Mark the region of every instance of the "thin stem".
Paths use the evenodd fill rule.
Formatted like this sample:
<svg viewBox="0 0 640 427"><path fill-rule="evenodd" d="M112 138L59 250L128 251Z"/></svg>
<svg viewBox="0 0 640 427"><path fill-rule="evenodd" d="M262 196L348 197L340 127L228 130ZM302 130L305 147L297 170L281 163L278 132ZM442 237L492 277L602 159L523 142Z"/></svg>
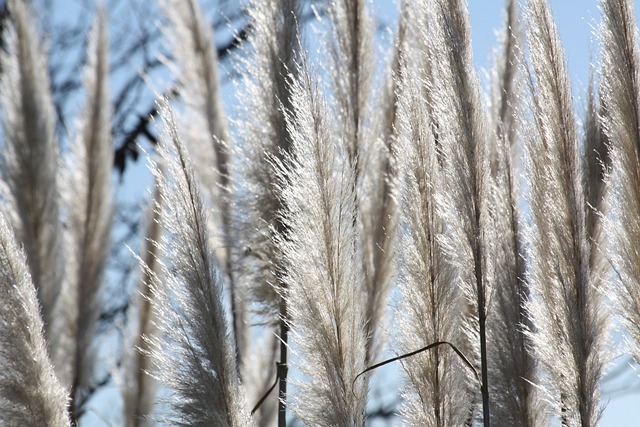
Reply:
<svg viewBox="0 0 640 427"><path fill-rule="evenodd" d="M483 304L480 309L480 319L479 317L480 329L481 361L481 371L482 381L481 388L483 407L483 427L490 427L490 411L489 398L488 375L488 369L486 337L486 313L484 309L484 296L481 297L479 297L479 303L481 299Z"/></svg>
<svg viewBox="0 0 640 427"><path fill-rule="evenodd" d="M428 350L444 345L450 346L468 368L472 370L479 383L480 379L477 371L468 359L455 345L447 341L438 341L414 351L382 361L367 368L356 376L353 381L353 384L360 377L366 373L391 363L408 358Z"/></svg>
<svg viewBox="0 0 640 427"><path fill-rule="evenodd" d="M277 370L279 386L278 419L278 427L287 427L286 418L287 379L288 372L287 357L288 344L287 346L289 328L287 320L287 309L286 302L282 298L280 305L280 313L281 317L280 322L280 343L280 362Z"/></svg>
<svg viewBox="0 0 640 427"><path fill-rule="evenodd" d="M252 410L250 415L254 415L266 400L268 397L278 384L280 379L278 374L275 379L275 380L272 385L264 394L256 404ZM278 370L279 370L280 365L278 362L276 365Z"/></svg>
<svg viewBox="0 0 640 427"><path fill-rule="evenodd" d="M233 340L235 344L235 354L236 368L239 376L242 380L242 355L239 330L242 326L240 323L240 317L238 314L238 309L236 289L233 275L231 271L232 266L230 246L227 244L225 268L229 282L230 302L231 300L232 332ZM228 227L225 226L225 232L228 244L229 238Z"/></svg>

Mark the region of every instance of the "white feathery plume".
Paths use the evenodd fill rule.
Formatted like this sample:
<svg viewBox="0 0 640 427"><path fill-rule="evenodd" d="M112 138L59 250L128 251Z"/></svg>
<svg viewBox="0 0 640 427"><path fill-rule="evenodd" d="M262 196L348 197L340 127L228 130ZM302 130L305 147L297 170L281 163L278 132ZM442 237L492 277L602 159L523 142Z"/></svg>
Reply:
<svg viewBox="0 0 640 427"><path fill-rule="evenodd" d="M16 212L19 223L14 225L18 240L24 245L32 278L38 293L47 339L52 333L54 309L64 275L64 264L61 260L62 244L58 197L59 188L57 180L59 157L59 148L55 136L55 112L49 86L45 54L42 50L32 13L24 0L9 0L8 5L12 20L5 34L7 51L0 54L3 72L0 82L2 121L6 145L3 161L3 174L15 201Z"/></svg>
<svg viewBox="0 0 640 427"><path fill-rule="evenodd" d="M444 258L438 237L445 229L441 208L437 206L436 192L441 190L441 173L424 92L423 68L418 65L426 55L412 44L404 49L398 111L399 129L397 152L399 164L404 165L404 182L401 204L403 214L399 246L403 248L398 264L400 287L403 297L398 324L400 351L407 353L434 343L445 341L460 346L464 338L460 332L461 322L461 294L453 283L455 279L455 272ZM402 363L408 380L403 393L405 401L400 410L408 426L461 426L467 419L471 407L465 367L451 348L442 346L408 358Z"/></svg>
<svg viewBox="0 0 640 427"><path fill-rule="evenodd" d="M435 103L433 98L434 94L429 88L435 84L435 70L432 63L431 42L431 35L435 30L433 21L425 6L421 3L412 20L407 19L408 23L413 29L407 31L412 31L421 36L415 37L407 37L407 42L416 47L423 59L416 61L421 67L420 76L424 80L423 93L426 110L429 116L429 122L437 149L436 153L441 162L443 157L440 143L439 142L439 133L438 128L441 124L436 116L434 111ZM410 12L408 0L403 5L401 13L406 14Z"/></svg>
<svg viewBox="0 0 640 427"><path fill-rule="evenodd" d="M611 166L608 143L603 127L601 118L606 112L606 107L603 100L599 98L594 80L594 72L591 73L587 96L587 103L583 127L584 133L584 174L585 196L589 207L587 211L587 226L588 234L591 239L597 238L602 229L604 214L606 188L605 175ZM592 251L592 255L602 253L603 249Z"/></svg>
<svg viewBox="0 0 640 427"><path fill-rule="evenodd" d="M248 10L253 30L248 39L251 48L240 62L245 74L244 88L239 97L243 102L242 121L237 125L242 143L234 147L238 153L237 168L245 188L241 189L237 203L247 215L238 221L237 227L242 240L239 244L240 262L245 263L243 282L249 282L251 299L260 304L259 313L265 315L270 322L276 322L280 311L281 298L278 292L278 278L273 264L279 257L279 247L274 244L271 233L275 232L280 234L284 232L278 213L284 207L277 186L276 170L271 163L272 159L279 158L290 151L291 138L286 127L285 111L291 108L288 75L295 75L299 37L297 31L300 1L296 0L254 0Z"/></svg>
<svg viewBox="0 0 640 427"><path fill-rule="evenodd" d="M529 200L533 225L529 237L531 244L529 279L534 293L527 306L535 329L529 332L538 361L548 373L544 384L560 410L557 414L564 425L596 426L602 411L599 399L599 382L608 358L605 351L607 322L605 305L599 289L601 280L598 269L591 265L591 243L588 239L586 224L586 206L571 94L562 47L546 0L529 0L527 13L529 53L534 75L530 77L533 109L533 128L526 139L527 168L530 186Z"/></svg>
<svg viewBox="0 0 640 427"><path fill-rule="evenodd" d="M279 215L286 209L279 189L275 184L278 179L273 163L291 151L291 136L286 126L285 111L291 109L290 84L296 73L296 64L300 47L299 22L301 0L254 0L248 10L252 29L248 42L247 55L239 61L244 75L244 87L239 96L243 104L242 118L237 127L242 143L235 146L238 155L235 164L242 186L237 193L235 211L245 213L237 216L236 230L238 251L237 256L242 287L261 322L268 326L266 333L272 339L278 340L279 348L271 349L268 343L258 340L263 344L264 352L251 351L253 363L242 363L243 378L248 388L263 394L272 382L274 360L258 361L258 355L269 358L279 355L279 423L286 423L286 376L288 329L287 307L282 292L287 286L283 276L287 268L277 239L287 239L287 230ZM268 400L253 417L258 425L268 423L273 400ZM238 345L241 352L246 352L246 340ZM256 379L259 383L246 383Z"/></svg>
<svg viewBox="0 0 640 427"><path fill-rule="evenodd" d="M505 0L506 13L503 32L500 38L500 45L495 54L495 64L491 74L491 107L492 123L498 138L509 143L510 152L512 152L517 138L519 106L519 102L521 87L520 81L521 75L520 65L522 61L520 41L520 24L518 20L518 12L515 0Z"/></svg>
<svg viewBox="0 0 640 427"><path fill-rule="evenodd" d="M367 8L367 0L335 0L330 3L329 13L333 38L328 42L328 46L331 63L329 71L339 118L342 124L348 157L355 170L357 180L364 169L359 167L359 160L370 137L367 133L367 119L370 108L372 78L374 69L373 45L374 25Z"/></svg>
<svg viewBox="0 0 640 427"><path fill-rule="evenodd" d="M523 230L524 221L519 208L522 193L517 158L520 152L519 136L521 124L523 79L522 60L519 43L519 26L515 0L507 0L505 29L500 48L496 55L496 63L492 78L492 117L495 139L495 150L491 159L494 166L492 170L496 180L495 217L495 252L492 256L496 266L494 273L495 287L490 316L488 320L490 376L490 390L492 401L492 423L497 425L540 426L548 423L537 388L531 383L536 381L536 363L528 347L528 342L524 330L528 322L525 304L530 295L529 286L525 276L526 270L524 255L525 246Z"/></svg>
<svg viewBox="0 0 640 427"><path fill-rule="evenodd" d="M157 323L152 306L153 293L152 289L153 279L160 275L158 261L158 247L157 242L161 240L160 211L157 207L161 202L160 187L156 181L151 207L151 211L147 222L142 262L144 266L139 284L138 309L138 324L134 334L135 339L133 348L129 348L125 356L125 373L123 394L124 404L125 422L127 427L150 427L152 411L155 403L157 387L157 382L151 373L153 364L149 337L157 335Z"/></svg>
<svg viewBox="0 0 640 427"><path fill-rule="evenodd" d="M640 362L640 294L637 281L640 277L640 255L637 250L640 237L640 49L634 12L633 1L619 0L604 0L600 2L604 18L600 36L602 47L602 71L600 95L605 108L602 120L604 133L610 144L611 170L606 178L607 192L605 199L611 210L605 223L606 235L610 238L606 250L614 269L616 279L613 290L614 306L631 338L630 351L635 360Z"/></svg>
<svg viewBox="0 0 640 427"><path fill-rule="evenodd" d="M405 14L401 14L401 18L386 68L382 91L373 95L375 99L367 117L369 135L377 135L377 139L367 138L372 141L360 151L360 162L364 169L359 189L358 201L362 228L363 252L366 271L368 294L367 303L368 335L368 360L372 361L381 354L386 341L386 311L395 273L396 253L396 238L399 220L398 198L399 176L399 167L397 159L397 133L398 85L401 49L406 37L407 27Z"/></svg>
<svg viewBox="0 0 640 427"><path fill-rule="evenodd" d="M283 220L289 230L289 237L282 244L287 263L286 281L289 286L286 293L292 327L291 341L298 354L295 366L302 374L302 379L296 382L298 392L293 398L292 409L305 424L317 426L360 426L364 424L367 387L367 377L354 378L365 369L365 327L364 306L365 280L358 254L358 231L355 222L355 175L344 150L342 138L328 119L327 107L312 77L303 65L292 89L292 102L293 110L287 118L294 151L283 167L281 183L287 208Z"/></svg>
<svg viewBox="0 0 640 427"><path fill-rule="evenodd" d="M456 277L467 298L467 314L465 322L469 333L467 357L476 359L482 377L481 389L484 425L489 425L490 410L489 405L488 370L486 327L493 265L488 261L495 239L492 239L492 187L487 154L489 139L480 92L480 86L474 70L470 42L470 30L465 1L460 0L436 0L422 3L430 25L423 36L429 45L431 82L428 88L433 105L433 118L436 123L437 141L442 150L444 169L443 185L449 190L439 194L446 211L445 216L448 227L442 238L443 247L456 272Z"/></svg>
<svg viewBox="0 0 640 427"><path fill-rule="evenodd" d="M592 76L588 91L586 118L583 127L584 131L583 140L583 182L586 205L586 223L587 237L591 247L589 261L594 285L600 294L606 294L602 302L607 302L607 316L612 315L616 305L609 304L614 301L617 293L612 287L611 272L611 264L612 258L608 258L607 247L611 240L606 230L608 221L612 218L609 204L612 200L608 197L609 185L606 178L611 169L610 143L604 130L603 119L607 112L606 99L598 98ZM603 371L611 360L612 356L607 356L603 362ZM613 353L605 349L604 353ZM607 339L609 332L605 332Z"/></svg>
<svg viewBox="0 0 640 427"><path fill-rule="evenodd" d="M153 306L162 337L150 337L158 377L171 391L165 421L172 425L208 426L248 426L252 424L240 385L235 357L235 346L226 321L222 298L222 281L210 243L202 198L192 170L192 163L178 134L173 113L163 104L164 127L158 148L165 170L153 165L152 171L160 186L161 200L157 207L160 211L160 222L165 233L160 243L161 275L154 277Z"/></svg>
<svg viewBox="0 0 640 427"><path fill-rule="evenodd" d="M241 338L236 335L242 331L241 310L236 305L235 283L231 263L231 216L229 198L230 185L229 154L227 145L230 141L220 97L220 86L218 74L218 61L214 34L201 12L197 0L158 0L159 6L168 22L164 29L164 33L169 43L173 59L168 65L178 80L180 98L186 109L178 118L185 135L185 142L195 162L195 168L198 178L202 183L205 195L215 207L211 217L212 236L216 255L228 279L232 310L234 321L233 330L235 341L242 342Z"/></svg>
<svg viewBox="0 0 640 427"><path fill-rule="evenodd" d="M72 142L71 165L72 169L68 190L71 249L68 254L74 261L68 272L69 279L65 286L65 294L62 300L67 304L58 309L59 316L69 316L69 312L76 312L68 326L75 338L64 342L73 342L74 354L64 354L57 357L68 357L74 364L72 385L72 411L76 412L80 410L92 381L95 351L93 340L100 309L99 292L109 251L112 219L112 206L111 169L113 162L113 151L111 143L111 104L108 88L109 65L106 14L101 8L97 14L89 39L88 58L84 83L87 93L87 101L80 120L76 140Z"/></svg>
<svg viewBox="0 0 640 427"><path fill-rule="evenodd" d="M27 261L4 217L0 215L0 367L0 424L4 426L43 426L58 427L71 426L67 410L67 393L56 377L47 352L36 292L28 270Z"/></svg>
<svg viewBox="0 0 640 427"><path fill-rule="evenodd" d="M330 3L329 9L331 36L327 47L330 60L328 70L336 111L335 118L340 125L347 157L355 172L357 221L361 230L362 252L367 284L366 302L367 334L367 357L370 362L377 356L383 344L380 332L386 313L393 271L393 249L395 229L397 225L397 207L394 198L394 184L395 174L388 130L381 127L393 121L393 117L379 117L394 111L383 109L378 114L374 113L372 85L375 68L374 42L375 26L370 13L368 0L335 0ZM384 134L385 140L379 139Z"/></svg>

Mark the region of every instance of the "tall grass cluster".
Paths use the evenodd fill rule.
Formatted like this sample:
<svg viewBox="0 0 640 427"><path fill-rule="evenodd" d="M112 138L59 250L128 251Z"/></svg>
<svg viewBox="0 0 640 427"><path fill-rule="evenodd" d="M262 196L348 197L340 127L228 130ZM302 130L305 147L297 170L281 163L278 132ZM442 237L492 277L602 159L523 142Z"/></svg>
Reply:
<svg viewBox="0 0 640 427"><path fill-rule="evenodd" d="M640 363L640 54L633 0L599 0L603 18L597 27L598 48L584 117L577 118L565 56L547 0L505 1L504 26L487 86L481 85L472 55L469 18L465 0L403 0L389 52L378 51L372 5L368 0L331 0L317 17L318 54L310 55L301 16L310 6L301 0L251 0L248 9L251 31L237 58L239 111L227 115L223 109L214 36L197 0L157 0L164 17L161 31L173 56L162 59L174 76L177 98L158 98L161 131L156 152L147 154L155 185L143 249L138 255L140 268L135 317L123 330L130 345L118 367L123 425L238 426L362 426L369 420L371 379L393 360L402 367L397 414L408 426L597 426L607 406L600 398L600 382L615 357L626 353ZM0 230L0 424L8 426L81 426L96 386L96 334L113 225L111 108L106 10L99 9L87 45L84 106L67 141L59 141L46 68L47 57L27 0L8 0L10 16L0 57L0 112L2 127ZM628 337L622 346L614 343L613 334Z"/></svg>

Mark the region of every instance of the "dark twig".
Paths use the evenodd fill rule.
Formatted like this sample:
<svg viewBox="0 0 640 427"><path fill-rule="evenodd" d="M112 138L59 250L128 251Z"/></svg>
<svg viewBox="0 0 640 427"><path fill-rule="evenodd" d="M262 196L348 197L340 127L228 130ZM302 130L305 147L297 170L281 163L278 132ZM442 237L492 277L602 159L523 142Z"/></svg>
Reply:
<svg viewBox="0 0 640 427"><path fill-rule="evenodd" d="M276 377L274 382L271 387L267 390L254 407L251 412L251 415L254 415L261 406L278 384L279 382L279 375L276 374ZM277 370L278 372L280 369L280 364L276 362Z"/></svg>
<svg viewBox="0 0 640 427"><path fill-rule="evenodd" d="M159 111L158 107L154 101L146 113L140 115L136 124L124 136L114 155L114 167L122 174L126 167L127 157L131 157L134 161L138 158L138 151L136 147L136 142L139 136L144 136L151 142L155 144L156 140L155 136L151 132L149 128L153 118L157 117ZM229 56L231 52L238 48L241 44L248 36L251 30L250 24L245 24L235 35L229 42L217 48L217 56L221 60ZM178 88L173 87L166 96L173 98L179 96Z"/></svg>
<svg viewBox="0 0 640 427"><path fill-rule="evenodd" d="M408 358L423 352L442 345L449 345L453 350L457 354L467 367L469 367L474 374L479 384L482 384L480 377L476 369L462 352L452 343L445 341L439 341L434 343L433 343L414 351L398 356L392 358L368 367L354 378L353 383L361 376L368 372L391 363Z"/></svg>

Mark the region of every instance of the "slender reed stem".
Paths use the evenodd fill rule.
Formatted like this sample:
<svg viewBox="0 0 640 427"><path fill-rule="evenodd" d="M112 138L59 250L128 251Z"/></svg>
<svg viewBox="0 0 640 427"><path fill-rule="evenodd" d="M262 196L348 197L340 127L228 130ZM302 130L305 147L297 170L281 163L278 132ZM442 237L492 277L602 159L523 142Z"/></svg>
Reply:
<svg viewBox="0 0 640 427"><path fill-rule="evenodd" d="M287 320L287 307L286 302L283 298L280 307L280 313L281 317L280 324L280 362L277 371L279 387L278 418L278 427L286 427L286 411L287 385L288 367L287 363L288 337L289 328Z"/></svg>

